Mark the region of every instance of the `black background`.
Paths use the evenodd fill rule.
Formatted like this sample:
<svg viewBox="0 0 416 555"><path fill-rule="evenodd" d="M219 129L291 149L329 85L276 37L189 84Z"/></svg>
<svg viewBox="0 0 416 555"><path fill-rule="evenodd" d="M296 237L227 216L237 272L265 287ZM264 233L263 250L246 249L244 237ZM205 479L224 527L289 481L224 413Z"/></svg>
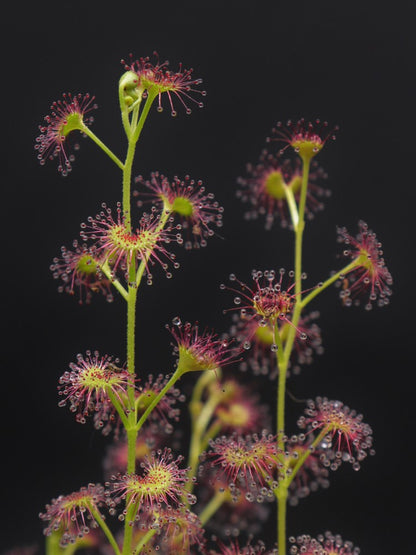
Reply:
<svg viewBox="0 0 416 555"><path fill-rule="evenodd" d="M134 172L147 176L152 170L202 179L225 208L221 238L213 238L204 251L179 254L182 265L169 282L159 273L152 288L143 286L138 303L138 365L145 372L170 372L172 362L169 336L163 326L177 315L226 331L231 319L221 313L233 300L218 288L231 271L248 281L251 269L292 266L292 234L276 226L266 233L261 222L245 223L242 204L235 198L236 178L245 173L245 163L256 162L272 126L279 120L320 117L340 126L337 141L326 146L318 158L329 174L328 186L333 190L325 210L306 229L304 264L310 286L338 267L335 225L346 225L355 233L358 218L367 221L383 243L386 261L395 281L391 306L370 311L342 308L333 289L319 297L325 354L288 383L290 391L299 398L328 395L362 412L374 431L377 456L366 460L358 474L344 467L332 476L330 489L310 496L288 514L288 534L319 533L328 528L355 542L366 555L399 553L410 547L415 513L411 503L414 472L410 451L413 441L413 343L414 249L413 226L415 137L413 82L416 50L410 1L384 6L377 2L278 2L236 3L211 3L209 7L179 3L126 3L64 2L11 9L2 27L11 32L3 47L2 95L4 174L2 178L3 202L3 345L1 353L2 397L2 551L21 543L41 542L42 536L37 514L51 498L102 478L100 462L107 442L89 426L77 426L68 411L57 407L56 381L78 353L90 348L124 358L125 306L119 297L110 305L99 297L89 306L79 306L73 298L59 294L48 268L53 258L78 235L79 223L97 212L102 201L114 205L121 193L119 169L92 143L83 139L72 174L63 179L52 162L40 168L33 149L38 127L52 102L66 91L95 94L99 106L92 129L122 158L126 146L119 120L117 90L122 57L151 55L154 49L175 68L181 61L203 79L208 94L205 108L188 116L178 108L178 118L153 110L142 135ZM292 426L301 408L288 398L289 421ZM270 391L270 381L257 379L257 384ZM272 542L271 528L264 531L265 540Z"/></svg>

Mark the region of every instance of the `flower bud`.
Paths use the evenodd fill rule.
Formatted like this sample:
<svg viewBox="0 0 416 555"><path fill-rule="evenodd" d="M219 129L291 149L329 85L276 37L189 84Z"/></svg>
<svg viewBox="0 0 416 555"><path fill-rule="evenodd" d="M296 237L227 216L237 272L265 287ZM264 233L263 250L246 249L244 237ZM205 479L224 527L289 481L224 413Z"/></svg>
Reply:
<svg viewBox="0 0 416 555"><path fill-rule="evenodd" d="M131 105L136 101L141 99L144 89L139 82L139 78L135 72L131 71L126 71L122 76L119 81L120 100L123 99L125 104L127 107Z"/></svg>

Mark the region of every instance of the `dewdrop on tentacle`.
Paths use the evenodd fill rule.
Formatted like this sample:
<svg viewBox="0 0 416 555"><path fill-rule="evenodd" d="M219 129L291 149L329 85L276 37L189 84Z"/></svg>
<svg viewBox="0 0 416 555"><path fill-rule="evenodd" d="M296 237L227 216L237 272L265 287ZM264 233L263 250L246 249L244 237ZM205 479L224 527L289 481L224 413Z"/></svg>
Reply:
<svg viewBox="0 0 416 555"><path fill-rule="evenodd" d="M120 203L117 207L117 219L113 218L111 209L103 203L103 210L94 218L88 218L88 224L81 224L81 236L84 241L95 240L95 251L110 264L114 278L118 270L122 271L125 279L129 282L129 269L132 264L141 263L145 265L148 281L152 281L150 268L157 264L161 266L167 277L172 277L169 267L175 263L176 255L167 250L166 245L173 243L182 244L181 234L175 233L175 227L168 223L163 229L159 228L160 217L157 213L143 214L135 231L128 231Z"/></svg>
<svg viewBox="0 0 416 555"><path fill-rule="evenodd" d="M330 470L336 470L343 461L351 463L354 470L359 470L361 461L365 459L368 454L374 455L372 431L371 427L363 421L363 416L345 405L339 401L332 401L324 397L318 397L314 400L308 400L305 415L298 418L298 426L309 434L317 435L322 431L327 431L319 446L322 450L321 459Z"/></svg>
<svg viewBox="0 0 416 555"><path fill-rule="evenodd" d="M247 205L247 209L244 215L246 220L253 220L264 217L266 230L270 230L275 221L279 221L282 228L293 228L288 200L292 196L299 203L302 180L302 169L301 162L298 158L294 161L288 159L282 160L279 156L263 151L258 164L247 164L245 177L237 178L238 189L236 195L243 203ZM324 208L324 199L330 197L330 191L321 185L328 178L326 173L314 160L310 168L305 208L305 217L310 220L320 211Z"/></svg>
<svg viewBox="0 0 416 555"><path fill-rule="evenodd" d="M55 257L50 267L53 274L54 279L59 279L62 283L58 288L58 292L65 292L72 295L78 292L79 304L90 303L92 298L93 293L100 293L105 296L107 302L112 302L114 298L111 289L111 281L105 277L101 271L102 257L98 256L93 248L88 248L86 244L80 244L76 239L73 243L73 250L61 246L61 258Z"/></svg>
<svg viewBox="0 0 416 555"><path fill-rule="evenodd" d="M177 357L177 366L183 373L187 372L211 370L216 370L226 365L236 361L241 352L239 348L234 346L229 342L221 338L214 332L206 329L201 331L198 324L192 324L188 322L182 323L179 317L174 317L172 327L166 326L173 336L175 340L174 349L174 353Z"/></svg>
<svg viewBox="0 0 416 555"><path fill-rule="evenodd" d="M145 180L142 176L136 177L135 182L140 188L134 191L133 195L138 199L137 203L140 207L146 202L156 202L158 207L171 213L175 218L179 219L180 225L184 235L184 246L188 250L207 246L207 240L215 234L214 227L222 228L222 217L223 209L215 199L213 193L207 193L202 181L196 181L187 176L183 179L179 179L176 175L172 180L157 172L153 172L149 180Z"/></svg>
<svg viewBox="0 0 416 555"><path fill-rule="evenodd" d="M272 129L272 135L268 140L269 142L274 140L283 142L288 144L281 150L281 154L287 147L291 146L296 153L304 160L309 161L321 151L328 139L335 140L338 127L337 125L330 129L328 123L317 118L314 122L307 122L303 117L295 122L288 120L285 126L282 122L278 122L275 128Z"/></svg>
<svg viewBox="0 0 416 555"><path fill-rule="evenodd" d="M74 131L79 131L84 132L87 127L93 122L93 117L86 115L92 110L96 109L97 105L94 103L95 97L88 94L83 95L81 94L71 95L71 93L65 93L62 98L51 105L51 114L44 117L46 125L38 126L41 133L37 138L35 148L38 153L38 160L42 166L48 160L58 159L58 171L65 177L72 169L72 163L75 157L71 154L67 154L68 144L68 136ZM77 143L74 148L77 150L79 146Z"/></svg>
<svg viewBox="0 0 416 555"><path fill-rule="evenodd" d="M369 311L375 302L381 307L387 305L392 294L391 287L393 280L383 258L382 244L378 240L374 232L369 229L367 224L360 220L358 224L359 232L355 237L351 236L345 227L338 227L338 242L344 243L345 248L342 255L354 261L358 264L339 279L343 281L340 296L344 306L359 305L363 297L367 300L364 308Z"/></svg>

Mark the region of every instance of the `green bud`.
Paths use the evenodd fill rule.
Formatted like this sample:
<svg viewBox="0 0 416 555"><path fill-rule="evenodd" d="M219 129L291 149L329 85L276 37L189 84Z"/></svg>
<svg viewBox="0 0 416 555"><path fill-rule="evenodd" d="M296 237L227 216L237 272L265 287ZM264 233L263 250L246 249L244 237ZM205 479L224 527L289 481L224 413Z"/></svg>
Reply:
<svg viewBox="0 0 416 555"><path fill-rule="evenodd" d="M126 105L129 106L136 101L141 99L144 89L140 83L139 78L135 72L131 71L126 71L121 77L119 81L119 85L120 97L123 98Z"/></svg>

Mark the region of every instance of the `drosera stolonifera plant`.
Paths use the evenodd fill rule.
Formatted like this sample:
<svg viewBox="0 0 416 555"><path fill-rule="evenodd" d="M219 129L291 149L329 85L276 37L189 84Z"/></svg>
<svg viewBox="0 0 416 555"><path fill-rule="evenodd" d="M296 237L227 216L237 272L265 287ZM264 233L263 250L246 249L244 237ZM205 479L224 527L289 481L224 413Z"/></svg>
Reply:
<svg viewBox="0 0 416 555"><path fill-rule="evenodd" d="M272 472L267 475L268 495L277 501L277 548L280 555L287 554L286 510L288 502L293 505L319 487L328 487L329 471L338 469L343 462L349 462L355 470L359 470L362 460L375 453L371 427L363 421L363 416L340 402L322 397L307 401L304 415L299 417L298 423L301 433L289 436L286 427L286 382L291 370L298 374L302 365L310 362L314 354L322 352L320 330L315 321L320 313L304 313L309 304L332 284L341 286L340 297L344 306L359 305L363 302L366 310L370 310L375 303L381 307L388 304L391 293L392 277L385 264L381 245L376 236L363 221L358 222L359 232L355 238L343 227L338 228L338 241L346 247L342 254L349 260L345 266L314 286L304 289L301 282L307 278L302 266L302 252L305 221L324 206L315 199L326 194L317 181L327 175L316 163L315 158L330 140L334 139L338 128L330 128L327 122L309 122L302 119L295 122L278 123L266 141L270 145L280 144L281 148L274 152L263 151L258 165L247 164L247 177L239 178L237 196L250 205L246 218L265 217L265 229L270 229L276 220L280 220L281 226L292 230L294 235L294 269L288 272L289 280L284 282L285 269L252 271L254 286L248 286L231 273L232 286L221 285L221 289L235 293L234 302L240 313L234 316L233 330L246 348L255 351L245 364L244 369L251 368L257 374L269 374L271 379L277 378L276 462ZM325 554L357 554L359 549L326 531L322 536L315 538L308 536L289 537L290 553ZM242 476L243 491L248 492L253 486ZM218 447L212 444L214 453Z"/></svg>
<svg viewBox="0 0 416 555"><path fill-rule="evenodd" d="M160 113L166 103L173 116L179 107L189 114L194 106L202 107L201 79L193 77L192 69L171 71L167 62L130 56L119 81L119 105L128 149L122 160L91 131L96 98L88 94L66 94L52 105L35 144L40 164L55 159L63 177L71 172L78 144L72 140L80 134L94 141L121 171L121 200L114 208L103 203L97 214L81 224L80 238L53 260L51 269L61 291L76 295L80 303L91 303L97 293L126 305L127 348L124 361L92 350L76 356L58 380L59 406L67 406L80 424L90 419L111 441L103 462L104 483L88 483L77 491L55 497L40 514L46 538L45 548L20 548L10 553L69 555L82 550L91 553L125 555L163 553L224 555L259 554L358 555L359 549L328 530L315 538L308 535L286 535L286 504L295 505L319 487L328 487L330 473L348 461L357 471L364 458L374 453L372 431L362 416L339 401L320 397L307 401L295 435L289 435L285 422L287 376L298 372L323 350L316 308L310 313L309 304L331 285L341 284L340 298L345 306L359 304L363 298L365 308L387 305L392 281L375 234L361 220L357 237L339 227L338 237L348 263L320 283L304 288L306 277L301 263L305 222L323 207L325 173L314 159L337 132L324 121L278 123L267 142L269 149L262 152L258 166L247 165L247 176L239 179L237 196L250 205L247 218L264 217L269 230L276 220L294 233L294 266L289 272L279 267L251 272L252 284L243 276L230 275L231 284L219 286L234 295L230 331L225 335L175 317L166 327L176 362L172 371L154 376L136 367L136 300L139 287L156 282L162 272L170 279L179 265L174 248L202 248L222 224L222 208L199 179L167 177L155 171L148 178L131 176L135 152L144 125L154 106ZM250 385L242 370L269 377L276 385L277 411L273 426L269 407L260 403L261 386L257 378ZM181 426L180 407L186 401L178 386L185 373L193 385L189 401L190 438L182 438L176 433ZM277 504L276 542L265 537L263 529L273 503Z"/></svg>

